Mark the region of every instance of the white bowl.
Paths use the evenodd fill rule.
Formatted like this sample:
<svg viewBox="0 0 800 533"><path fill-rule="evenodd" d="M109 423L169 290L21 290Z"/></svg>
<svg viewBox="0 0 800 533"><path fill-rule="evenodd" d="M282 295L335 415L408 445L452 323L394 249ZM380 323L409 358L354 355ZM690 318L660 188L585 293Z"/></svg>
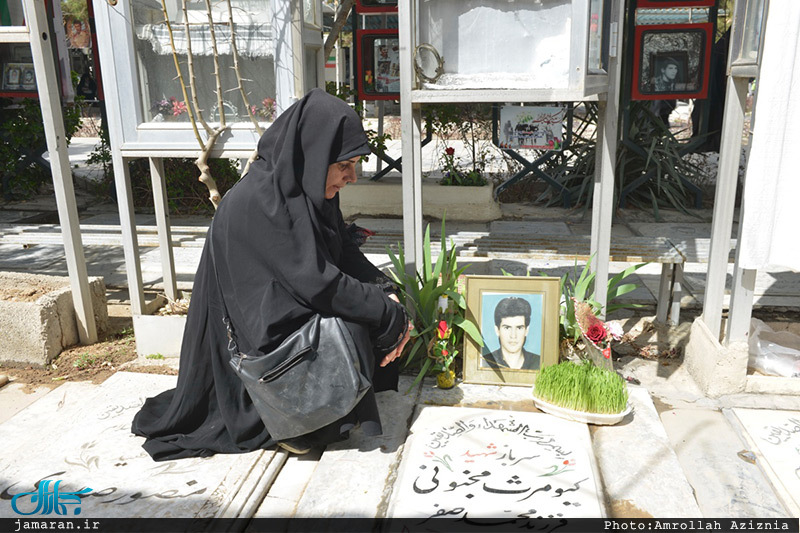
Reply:
<svg viewBox="0 0 800 533"><path fill-rule="evenodd" d="M533 401L534 405L543 412L565 419L585 423L599 425L613 425L619 423L628 414L632 412L633 408L631 403L628 403L626 407L621 413L609 414L594 413L569 409L552 404L534 396Z"/></svg>

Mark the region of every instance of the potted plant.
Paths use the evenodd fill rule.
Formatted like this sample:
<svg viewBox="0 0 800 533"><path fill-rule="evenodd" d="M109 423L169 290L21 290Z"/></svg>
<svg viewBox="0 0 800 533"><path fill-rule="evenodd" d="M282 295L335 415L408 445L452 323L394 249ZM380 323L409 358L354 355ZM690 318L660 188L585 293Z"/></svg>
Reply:
<svg viewBox="0 0 800 533"><path fill-rule="evenodd" d="M455 374L453 365L465 332L482 346L482 337L476 325L465 317L466 301L459 288L459 279L467 267L459 267L457 263L457 252L453 243L448 247L445 240L445 224L442 220L440 251L436 262L432 261L430 226L426 228L423 244L422 267L418 272L407 272L403 249L400 245L398 255L387 249L393 265L390 273L401 291L401 303L407 308L415 326L406 348L404 368L419 369L413 386L430 373L438 373L437 381L442 388L454 385Z"/></svg>
<svg viewBox="0 0 800 533"><path fill-rule="evenodd" d="M544 412L569 420L604 425L615 424L621 421L631 410L628 400L627 384L624 379L612 370L599 366L595 366L589 359L576 362L566 361L543 368L538 374L533 391L533 401L535 406Z"/></svg>

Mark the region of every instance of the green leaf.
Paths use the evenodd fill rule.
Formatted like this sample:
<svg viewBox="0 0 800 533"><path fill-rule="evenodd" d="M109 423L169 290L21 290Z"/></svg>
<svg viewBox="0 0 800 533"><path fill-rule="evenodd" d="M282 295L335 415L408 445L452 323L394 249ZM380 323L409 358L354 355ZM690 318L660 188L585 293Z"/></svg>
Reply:
<svg viewBox="0 0 800 533"><path fill-rule="evenodd" d="M481 334L476 325L471 321L465 318L461 317L454 317L453 324L463 330L480 346L484 346L484 342Z"/></svg>

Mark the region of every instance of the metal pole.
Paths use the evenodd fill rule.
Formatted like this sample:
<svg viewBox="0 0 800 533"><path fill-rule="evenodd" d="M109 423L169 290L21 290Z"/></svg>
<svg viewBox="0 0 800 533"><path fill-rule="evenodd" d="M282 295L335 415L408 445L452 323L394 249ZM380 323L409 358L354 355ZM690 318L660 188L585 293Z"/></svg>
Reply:
<svg viewBox="0 0 800 533"><path fill-rule="evenodd" d="M610 25L611 29L608 74L609 87L605 102L598 101L598 110L597 149L593 195L591 251L593 258L593 269L595 273L594 288L594 298L601 306L601 318L605 318L605 308L607 301L607 288L611 233L614 204L615 167L617 152L618 123L621 68L619 59L622 49L622 42L625 11L625 0L616 0L612 13L616 13L616 18Z"/></svg>
<svg viewBox="0 0 800 533"><path fill-rule="evenodd" d="M702 318L713 335L720 335L721 327L723 302L731 244L731 234L734 212L736 191L738 183L738 172L741 149L746 95L748 83L748 79L729 76L727 82L725 109L721 140L719 164L713 214L707 279L704 297Z"/></svg>
<svg viewBox="0 0 800 533"><path fill-rule="evenodd" d="M30 42L47 145L51 161L51 169L68 270L80 341L83 345L97 342L98 337L80 231L79 218L66 145L66 136L60 99L60 87L51 45L52 37L48 26L44 1L24 0L26 18L30 33Z"/></svg>

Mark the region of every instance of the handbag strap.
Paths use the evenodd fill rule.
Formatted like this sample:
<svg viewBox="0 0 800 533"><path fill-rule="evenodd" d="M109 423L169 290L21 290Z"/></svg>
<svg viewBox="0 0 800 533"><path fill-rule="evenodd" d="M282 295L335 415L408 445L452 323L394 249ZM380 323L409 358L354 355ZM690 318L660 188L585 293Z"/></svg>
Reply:
<svg viewBox="0 0 800 533"><path fill-rule="evenodd" d="M223 308L223 316L222 320L226 328L228 341L227 348L232 359L237 359L238 366L241 366L241 361L244 356L239 350L234 329L231 322L225 300L217 269L212 234L213 223L207 233L207 240L209 244L210 257L212 264Z"/></svg>

